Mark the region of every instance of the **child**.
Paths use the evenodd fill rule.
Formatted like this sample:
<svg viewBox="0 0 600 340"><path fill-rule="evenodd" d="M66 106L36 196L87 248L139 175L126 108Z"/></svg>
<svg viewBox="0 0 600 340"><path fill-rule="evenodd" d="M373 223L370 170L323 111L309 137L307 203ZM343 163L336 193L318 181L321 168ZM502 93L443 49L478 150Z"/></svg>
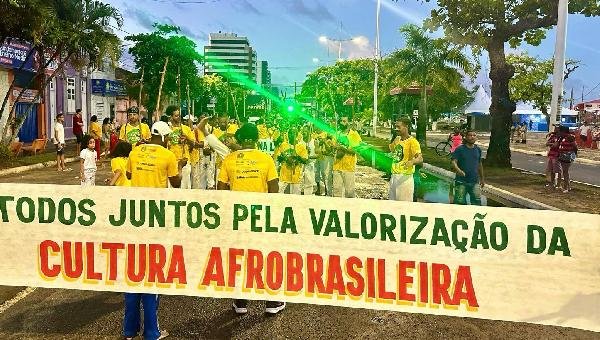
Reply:
<svg viewBox="0 0 600 340"><path fill-rule="evenodd" d="M132 185L129 179L127 179L126 174L127 164L129 155L132 150L132 145L124 141L120 141L115 147L111 155L112 158L111 163L111 169L113 173L112 178L106 180L109 186L123 186L128 187Z"/></svg>
<svg viewBox="0 0 600 340"><path fill-rule="evenodd" d="M96 145L95 139L88 135L84 137L82 143L82 150L80 154L80 177L82 186L95 186L95 180L97 168L96 162L97 158L97 153L95 149Z"/></svg>

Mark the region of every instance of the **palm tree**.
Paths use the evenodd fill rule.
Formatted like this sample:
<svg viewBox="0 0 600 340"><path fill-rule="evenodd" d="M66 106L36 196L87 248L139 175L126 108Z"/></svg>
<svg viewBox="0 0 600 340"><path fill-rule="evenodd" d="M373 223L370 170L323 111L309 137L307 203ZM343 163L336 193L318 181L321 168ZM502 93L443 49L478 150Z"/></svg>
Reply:
<svg viewBox="0 0 600 340"><path fill-rule="evenodd" d="M424 29L412 24L401 26L400 31L404 36L406 43L405 48L395 51L389 58L400 66L395 69L405 77L417 83L421 90L421 98L417 126L417 139L426 145L426 131L428 119L427 108L427 101L428 91L434 82L445 84L450 87L459 84L462 76L459 70L468 74L472 72L474 68L471 62L459 47L453 45L447 40L443 38L432 39L426 34Z"/></svg>
<svg viewBox="0 0 600 340"><path fill-rule="evenodd" d="M53 0L46 3L53 13L51 22L47 23L47 28L38 39L34 39L34 46L42 60L41 66L36 75L30 82L34 83L43 79L36 100L43 94L44 90L56 75L61 73L66 63L78 68L93 64L97 65L107 57L114 63L119 59L121 51L121 41L114 33L110 27L111 20L115 22L118 27L122 25L122 18L117 9L98 0ZM9 124L5 124L2 135L2 143L7 144L12 141L33 109L33 105L17 123L12 132L8 133ZM57 61L59 67L49 76L45 76L45 69L53 58ZM49 60L45 60L44 53L50 50L53 54ZM12 108L9 117L14 114L16 103Z"/></svg>

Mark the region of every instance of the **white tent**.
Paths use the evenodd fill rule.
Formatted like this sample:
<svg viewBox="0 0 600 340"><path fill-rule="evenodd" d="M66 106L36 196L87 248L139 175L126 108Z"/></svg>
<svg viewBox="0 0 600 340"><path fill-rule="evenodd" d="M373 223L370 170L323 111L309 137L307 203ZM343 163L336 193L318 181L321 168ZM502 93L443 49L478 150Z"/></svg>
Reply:
<svg viewBox="0 0 600 340"><path fill-rule="evenodd" d="M489 114L489 110L491 105L491 98L486 92L483 86L480 85L476 93L473 101L465 110L466 114L472 113Z"/></svg>

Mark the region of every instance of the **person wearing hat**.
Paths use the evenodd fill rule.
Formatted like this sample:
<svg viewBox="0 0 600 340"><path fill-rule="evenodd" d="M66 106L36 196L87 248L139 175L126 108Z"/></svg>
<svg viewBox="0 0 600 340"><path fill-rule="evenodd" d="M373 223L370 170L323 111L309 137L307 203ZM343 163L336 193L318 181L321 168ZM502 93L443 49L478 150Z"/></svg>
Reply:
<svg viewBox="0 0 600 340"><path fill-rule="evenodd" d="M135 146L136 145L144 142L150 139L150 130L148 125L140 123L139 114L139 109L136 107L131 107L127 110L128 114L128 123L120 128L120 134L119 139L125 141L126 141Z"/></svg>
<svg viewBox="0 0 600 340"><path fill-rule="evenodd" d="M130 152L126 167L126 176L131 182L131 187L167 188L169 184L176 189L181 186L181 170L185 162L177 162L176 156L166 146L172 130L167 123L159 121L153 124L149 141L145 144L138 145ZM124 334L125 338L130 339L135 338L140 330L140 302L143 306L144 312L144 339L159 339L167 336L168 332L159 330L158 321L158 314L159 296L155 294L125 293Z"/></svg>
<svg viewBox="0 0 600 340"><path fill-rule="evenodd" d="M169 183L176 188L180 187L181 183L180 169L186 164L185 160L178 161L174 153L166 148L170 135L172 131L168 124L160 121L153 124L151 131L151 137L147 143L135 147L130 154L127 166L127 176L131 181L131 187L138 187L167 188Z"/></svg>
<svg viewBox="0 0 600 340"><path fill-rule="evenodd" d="M235 132L235 137L242 149L231 153L224 158L218 177L217 190L224 190L248 192L277 193L279 190L278 175L273 158L265 152L256 149L259 133L257 127L253 124L247 123ZM286 305L284 302L271 301L267 301L265 312L271 314L276 314L284 309ZM238 314L243 314L247 313L248 300L239 299L234 301L233 306L234 311ZM238 174L244 174L242 177Z"/></svg>

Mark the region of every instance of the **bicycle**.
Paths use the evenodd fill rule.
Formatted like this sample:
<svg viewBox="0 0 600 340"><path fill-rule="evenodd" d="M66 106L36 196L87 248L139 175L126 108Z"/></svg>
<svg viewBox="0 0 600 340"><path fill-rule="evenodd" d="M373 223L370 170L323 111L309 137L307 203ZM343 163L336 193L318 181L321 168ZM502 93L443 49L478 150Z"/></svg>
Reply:
<svg viewBox="0 0 600 340"><path fill-rule="evenodd" d="M448 157L451 153L451 151L450 151L452 146L450 142L448 141L443 141L439 143L438 143L435 148L436 153L440 156Z"/></svg>

